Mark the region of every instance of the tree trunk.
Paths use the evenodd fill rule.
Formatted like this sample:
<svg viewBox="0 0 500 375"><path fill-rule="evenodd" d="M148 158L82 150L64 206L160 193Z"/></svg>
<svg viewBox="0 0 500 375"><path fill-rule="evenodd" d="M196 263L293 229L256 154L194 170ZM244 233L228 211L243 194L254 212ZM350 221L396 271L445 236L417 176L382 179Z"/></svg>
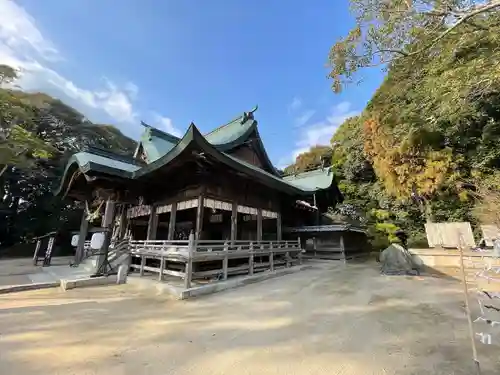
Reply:
<svg viewBox="0 0 500 375"><path fill-rule="evenodd" d="M427 223L431 223L434 222L434 218L432 209L430 201L424 199L425 217Z"/></svg>

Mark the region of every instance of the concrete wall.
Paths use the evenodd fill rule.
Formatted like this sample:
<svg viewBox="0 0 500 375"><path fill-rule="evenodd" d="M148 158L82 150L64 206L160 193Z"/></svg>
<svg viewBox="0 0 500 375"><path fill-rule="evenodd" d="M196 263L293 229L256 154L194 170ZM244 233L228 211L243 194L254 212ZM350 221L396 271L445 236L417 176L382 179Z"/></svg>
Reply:
<svg viewBox="0 0 500 375"><path fill-rule="evenodd" d="M456 249L437 249L409 249L410 252L415 263L424 269L424 271L440 273L450 276L457 277L460 273L460 252ZM464 264L466 269L479 269L487 262L491 262L492 266L500 266L500 259L493 258L491 252L473 252L469 250L464 251Z"/></svg>

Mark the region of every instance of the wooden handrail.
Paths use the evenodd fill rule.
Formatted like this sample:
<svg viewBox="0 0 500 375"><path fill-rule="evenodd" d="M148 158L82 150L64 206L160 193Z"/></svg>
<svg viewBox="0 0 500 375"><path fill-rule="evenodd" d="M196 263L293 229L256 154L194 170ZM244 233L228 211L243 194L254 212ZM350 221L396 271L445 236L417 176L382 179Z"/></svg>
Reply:
<svg viewBox="0 0 500 375"><path fill-rule="evenodd" d="M262 241L252 240L254 241L246 240L236 240L234 241L229 241L230 243L239 244L250 244L250 243L262 245L280 244L282 245L287 244L298 244L300 240L271 240ZM171 244L188 245L190 241L184 240L133 240L129 242L132 244ZM222 240L199 240L195 241L195 245L219 245L223 246L228 241Z"/></svg>

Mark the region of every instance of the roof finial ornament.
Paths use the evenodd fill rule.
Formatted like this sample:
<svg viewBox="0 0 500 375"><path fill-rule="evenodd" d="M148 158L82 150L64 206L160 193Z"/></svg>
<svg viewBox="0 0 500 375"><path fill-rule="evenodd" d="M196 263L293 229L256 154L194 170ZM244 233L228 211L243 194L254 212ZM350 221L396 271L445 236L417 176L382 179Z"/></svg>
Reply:
<svg viewBox="0 0 500 375"><path fill-rule="evenodd" d="M252 110L248 112L244 112L242 117L240 121L240 124L243 124L249 120L253 120L254 118L253 113L258 109L258 105L256 105Z"/></svg>

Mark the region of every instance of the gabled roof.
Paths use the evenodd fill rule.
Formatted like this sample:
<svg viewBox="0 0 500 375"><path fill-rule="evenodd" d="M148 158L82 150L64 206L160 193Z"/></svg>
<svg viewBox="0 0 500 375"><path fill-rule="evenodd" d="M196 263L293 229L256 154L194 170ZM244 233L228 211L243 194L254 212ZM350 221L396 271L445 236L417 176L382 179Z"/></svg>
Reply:
<svg viewBox="0 0 500 375"><path fill-rule="evenodd" d="M327 189L333 184L334 174L331 167L326 168L321 168L313 170L291 175L283 176L284 180L302 189L314 191L320 190Z"/></svg>
<svg viewBox="0 0 500 375"><path fill-rule="evenodd" d="M254 114L258 107L258 105L248 112L245 112L240 116L208 133L203 135L206 141L220 151L228 152L248 142L251 137L255 150L262 162L265 170L279 177L278 171L274 167L267 154L259 134L257 126L257 122L254 118ZM141 148L145 153L147 163L152 163L170 151L181 139L174 135L162 131L142 122L145 129L136 150L136 157Z"/></svg>
<svg viewBox="0 0 500 375"><path fill-rule="evenodd" d="M180 140L179 138L175 136L168 133L163 132L144 123L142 123L145 129L141 136L139 143L136 150L136 158L138 152L142 149L145 153L147 158L146 160L147 164L156 160L170 151Z"/></svg>
<svg viewBox="0 0 500 375"><path fill-rule="evenodd" d="M244 143L256 128L257 122L252 115L259 107L255 107L252 111L243 113L242 115L206 134L204 136L208 142L222 151L227 151ZM162 131L142 122L142 125L145 126L145 130L141 136L140 142L137 149L138 151L142 147L146 154L148 163L153 162L171 150L181 139L175 135Z"/></svg>
<svg viewBox="0 0 500 375"><path fill-rule="evenodd" d="M97 149L92 149L72 155L68 163L61 184L55 194L60 194L64 187L72 184L67 177L77 169L89 179L89 176L100 175L123 179L141 181L154 178L158 171L165 172L175 164L171 162L185 152L195 149L230 168L246 175L272 188L293 195L308 195L319 190L329 188L333 183L333 174L328 168L299 174L282 178L272 165L261 142L253 115L253 111L245 113L237 119L203 136L194 124L191 124L182 138L161 131L145 124L145 130L135 154L142 149L147 155L146 163L139 162L137 158L128 158ZM246 142L251 135L254 142L254 148L260 155L261 159L268 162L268 168L263 169L244 161L229 154L232 149Z"/></svg>
<svg viewBox="0 0 500 375"><path fill-rule="evenodd" d="M205 139L211 144L224 151L228 150L242 144L248 137L255 128L258 122L254 118L254 112L258 109L258 105L249 112L245 112L240 116L239 116L228 123L219 127L208 133L204 134Z"/></svg>
<svg viewBox="0 0 500 375"><path fill-rule="evenodd" d="M253 165L243 161L226 153L219 151L217 147L208 142L204 136L199 131L195 125L191 124L188 130L181 140L166 154L160 158L152 162L133 173L133 178L138 180L147 178L160 169L168 168L171 162L185 150L190 146L195 145L199 151L208 154L221 163L226 165L231 168L237 170L258 180L263 184L291 194L296 194L300 195L310 192L307 190L301 189L285 181L280 177L265 171Z"/></svg>

